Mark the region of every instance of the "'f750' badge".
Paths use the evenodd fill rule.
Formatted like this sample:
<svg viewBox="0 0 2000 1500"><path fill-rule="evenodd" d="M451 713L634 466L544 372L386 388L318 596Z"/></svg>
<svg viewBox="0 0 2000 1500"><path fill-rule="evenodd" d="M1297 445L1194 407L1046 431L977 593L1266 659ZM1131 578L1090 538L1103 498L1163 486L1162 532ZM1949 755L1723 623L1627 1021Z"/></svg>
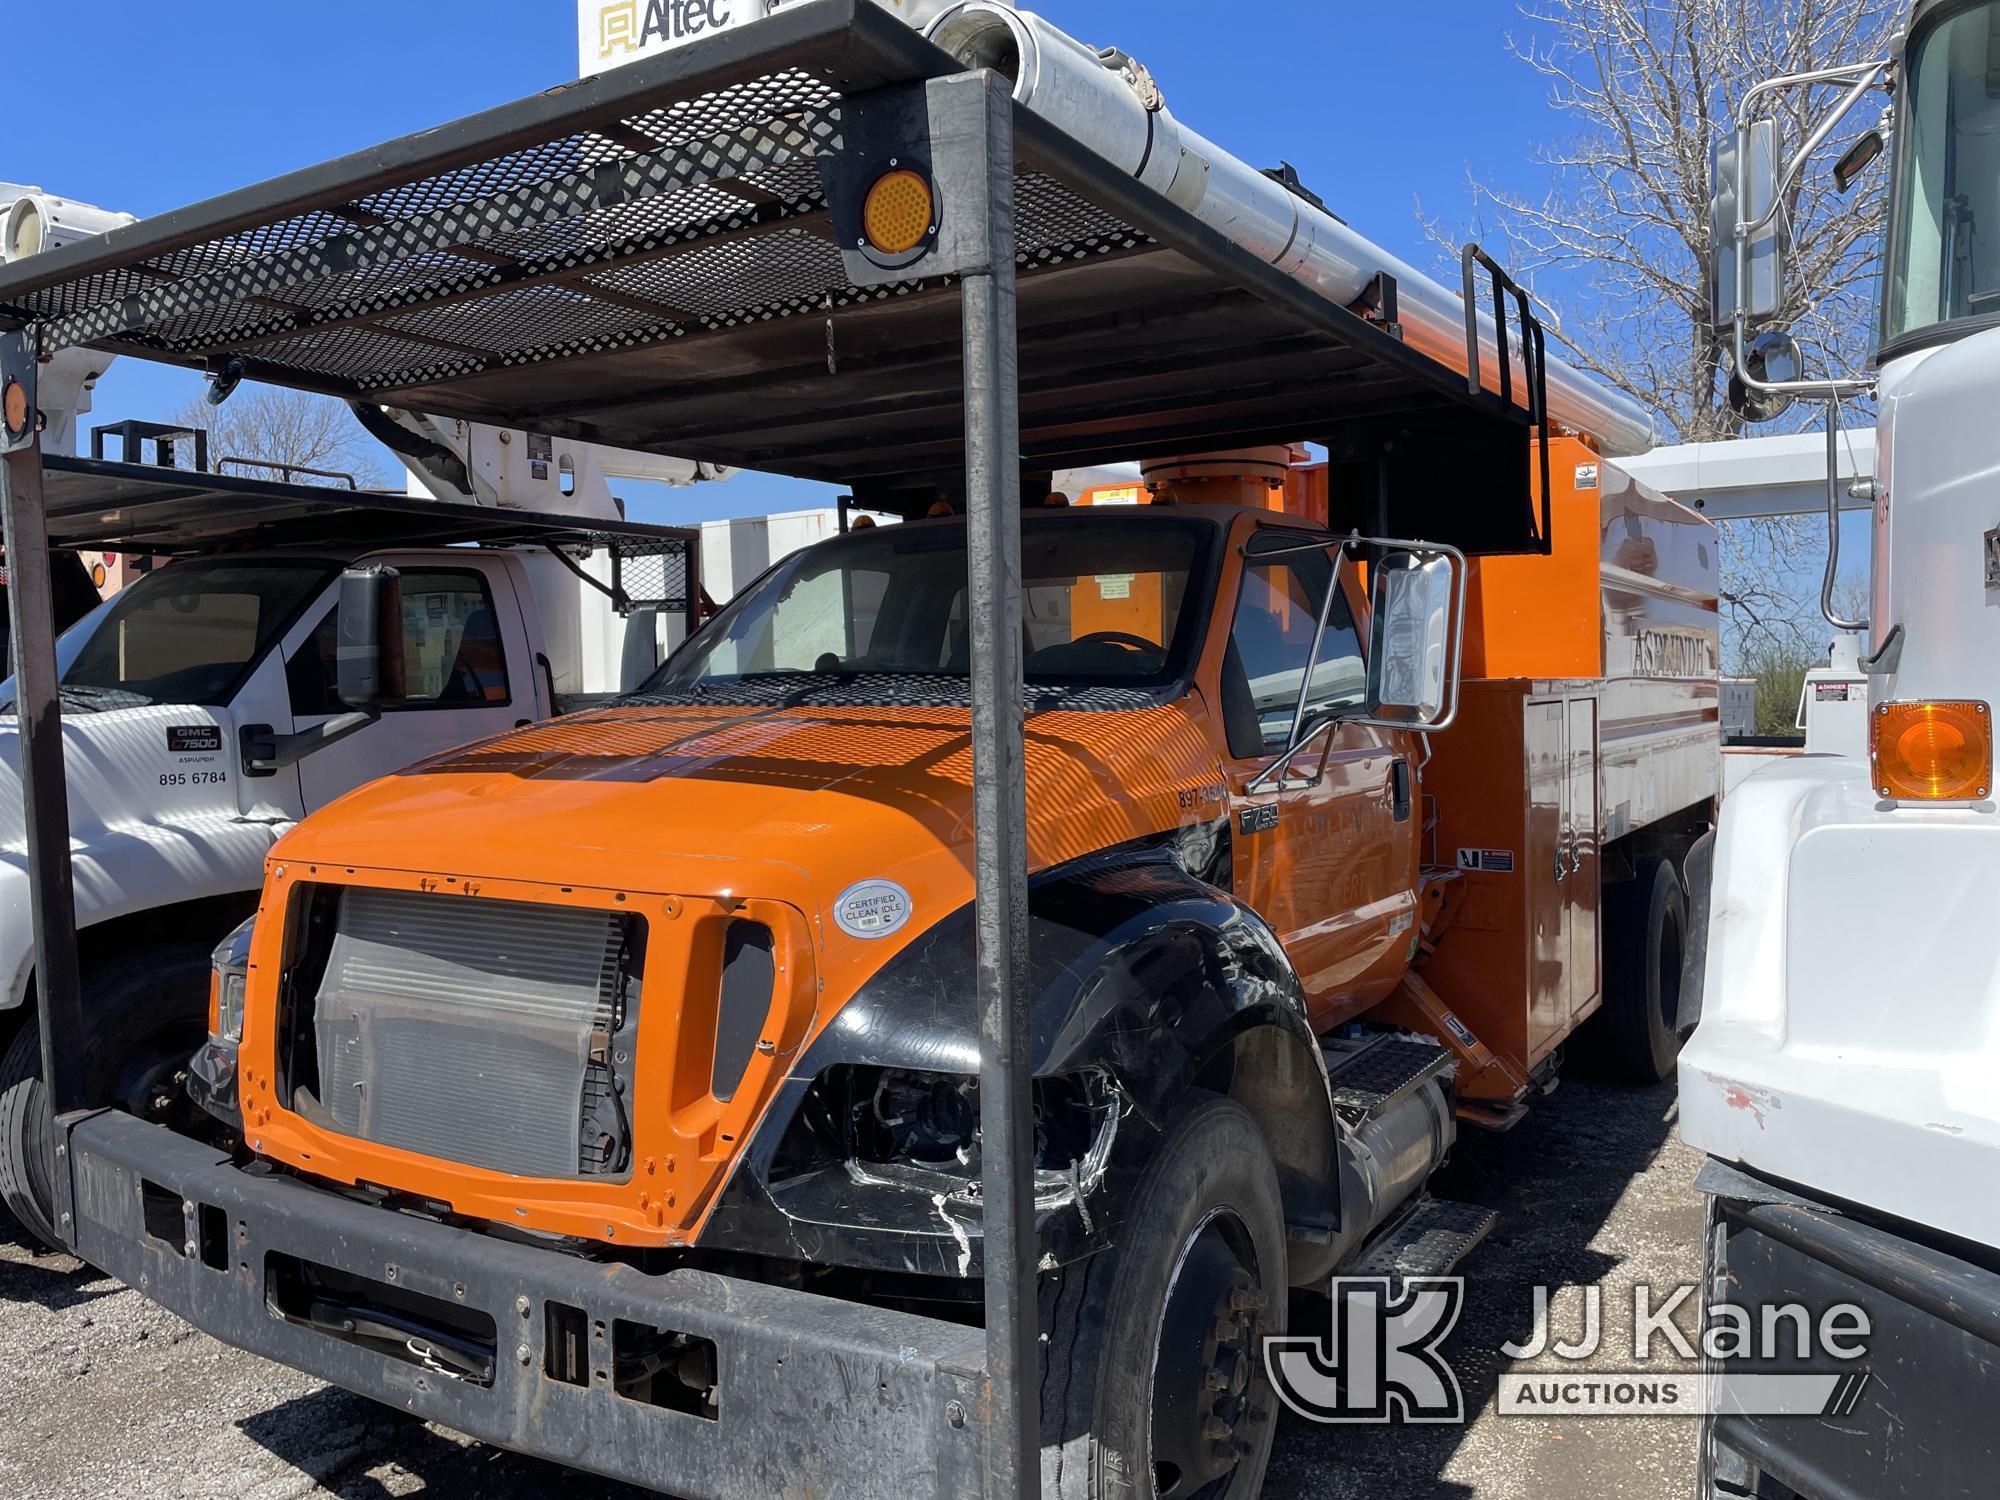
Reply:
<svg viewBox="0 0 2000 1500"><path fill-rule="evenodd" d="M1278 804L1272 803L1243 809L1240 815L1240 830L1243 835L1248 836L1274 830L1279 826L1280 814Z"/></svg>

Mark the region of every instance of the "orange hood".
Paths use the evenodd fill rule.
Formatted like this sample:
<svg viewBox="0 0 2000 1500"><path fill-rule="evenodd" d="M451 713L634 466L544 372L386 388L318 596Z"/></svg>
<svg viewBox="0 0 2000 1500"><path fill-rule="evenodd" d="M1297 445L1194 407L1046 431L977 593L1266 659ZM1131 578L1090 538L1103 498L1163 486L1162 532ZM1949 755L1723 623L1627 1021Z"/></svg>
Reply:
<svg viewBox="0 0 2000 1500"><path fill-rule="evenodd" d="M252 1149L326 1177L391 1185L479 1218L633 1244L685 1244L696 1235L733 1161L796 1060L856 992L894 956L972 899L972 788L969 710L622 708L559 721L453 752L357 791L304 822L276 847L254 946L240 1071ZM647 987L638 1043L644 1077L663 1081L635 1100L633 1180L545 1183L475 1170L328 1133L281 1105L270 1072L285 938L278 914L300 882L360 884L642 913L648 918ZM1113 712L1051 712L1030 719L1027 733L1031 869L1043 869L1099 850L1225 816L1228 795L1197 697L1168 706ZM731 1100L708 1092L721 929L740 911L779 934L778 993L757 1055ZM887 934L854 935L834 917L843 894L866 882L893 882L909 895L907 919Z"/></svg>
<svg viewBox="0 0 2000 1500"><path fill-rule="evenodd" d="M363 788L309 819L279 844L272 859L708 895L744 894L745 866L788 869L828 900L857 880L912 875L919 916L941 917L971 899L972 773L968 709L615 708L561 720L456 750ZM1053 712L1029 719L1027 737L1031 868L1041 869L1113 845L1221 816L1226 795L1196 698L1123 713Z"/></svg>

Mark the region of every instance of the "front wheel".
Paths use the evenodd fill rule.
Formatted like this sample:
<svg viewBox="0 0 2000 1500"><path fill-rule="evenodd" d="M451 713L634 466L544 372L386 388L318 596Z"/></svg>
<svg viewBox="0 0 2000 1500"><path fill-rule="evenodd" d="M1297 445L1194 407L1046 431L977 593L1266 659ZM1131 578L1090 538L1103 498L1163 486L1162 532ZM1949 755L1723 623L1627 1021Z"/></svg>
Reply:
<svg viewBox="0 0 2000 1500"><path fill-rule="evenodd" d="M1263 1342L1284 1331L1286 1300L1285 1230L1277 1181L1268 1146L1250 1115L1233 1101L1209 1096L1180 1113L1139 1184L1117 1245L1044 1285L1043 1492L1053 1500L1251 1500L1261 1488L1275 1430L1278 1403L1263 1367Z"/></svg>
<svg viewBox="0 0 2000 1500"><path fill-rule="evenodd" d="M208 949L193 945L170 945L127 952L85 975L83 1000L88 1076L92 1097L133 1114L186 1131L200 1132L208 1122L185 1093L185 1069L207 1035ZM28 1232L53 1249L63 1248L53 1217L54 1121L42 1079L39 1030L31 1019L22 1025L0 1062L0 1200Z"/></svg>

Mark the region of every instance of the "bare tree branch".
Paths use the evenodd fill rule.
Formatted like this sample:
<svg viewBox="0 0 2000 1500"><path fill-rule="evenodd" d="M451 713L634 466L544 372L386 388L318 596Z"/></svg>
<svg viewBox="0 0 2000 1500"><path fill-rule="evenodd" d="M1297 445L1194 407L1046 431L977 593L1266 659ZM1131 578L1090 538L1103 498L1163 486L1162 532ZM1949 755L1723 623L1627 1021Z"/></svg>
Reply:
<svg viewBox="0 0 2000 1500"><path fill-rule="evenodd" d="M349 474L364 488L385 483L380 449L338 400L286 388L247 384L219 408L197 400L175 418L180 425L208 428L212 464L229 457ZM330 482L301 475L300 482L325 483ZM275 479L283 476L272 471L255 476Z"/></svg>
<svg viewBox="0 0 2000 1500"><path fill-rule="evenodd" d="M1743 425L1726 403L1726 341L1707 321L1712 150L1750 86L1778 75L1882 57L1906 7L1901 0L1526 0L1521 31L1508 38L1515 56L1549 84L1548 101L1564 128L1534 155L1550 186L1538 197L1469 177L1469 218L1459 225L1417 211L1428 235L1452 262L1466 237L1496 242L1517 276L1556 317L1577 365L1656 411L1683 442L1739 437ZM1819 164L1803 173L1785 203L1793 241L1786 299L1777 321L1796 336L1811 370L1846 370L1865 346L1880 258L1882 176L1874 173L1842 199L1826 169L1844 142L1874 121L1864 106L1837 132ZM1724 627L1738 658L1820 649L1817 589L1801 590L1800 578L1817 578L1824 525L1797 518L1732 524L1724 548ZM1795 151L1838 90L1776 96L1780 140Z"/></svg>

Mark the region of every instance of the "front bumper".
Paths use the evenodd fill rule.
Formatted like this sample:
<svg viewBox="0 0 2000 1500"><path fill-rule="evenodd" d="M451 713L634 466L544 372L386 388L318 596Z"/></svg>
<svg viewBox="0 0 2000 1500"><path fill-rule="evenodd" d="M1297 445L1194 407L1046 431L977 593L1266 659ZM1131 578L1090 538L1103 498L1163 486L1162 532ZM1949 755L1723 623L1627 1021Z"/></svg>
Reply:
<svg viewBox="0 0 2000 1500"><path fill-rule="evenodd" d="M1711 1297L1751 1311L1761 1328L1765 1309L1800 1303L1817 1319L1835 1306L1857 1307L1867 1318L1864 1355L1842 1369L1867 1379L1839 1417L1720 1415L1708 1435L1713 1478L1706 1500L1754 1491L1757 1472L1779 1480L1807 1500L1894 1500L1993 1493L1993 1476L2000 1467L2000 1433L1992 1418L2000 1399L2000 1274L1916 1238L1710 1159L1696 1183L1712 1202L1704 1269ZM1836 1368L1783 1357L1791 1340L1781 1337L1774 1360L1727 1360L1720 1368L1751 1373Z"/></svg>
<svg viewBox="0 0 2000 1500"><path fill-rule="evenodd" d="M73 1211L77 1253L219 1339L490 1443L695 1500L763 1500L788 1496L971 1497L981 1490L983 1334L976 1329L691 1269L654 1275L494 1238L348 1199L287 1177L243 1170L209 1148L119 1113L65 1118L66 1205ZM283 1297L273 1267L304 1263L492 1322L490 1385L460 1377L415 1347L403 1358L284 1317L266 1301ZM612 1341L621 1322L713 1341L716 1363L713 1417L628 1400L612 1387ZM548 1374L551 1309L579 1311L587 1337L588 1384L567 1383Z"/></svg>

